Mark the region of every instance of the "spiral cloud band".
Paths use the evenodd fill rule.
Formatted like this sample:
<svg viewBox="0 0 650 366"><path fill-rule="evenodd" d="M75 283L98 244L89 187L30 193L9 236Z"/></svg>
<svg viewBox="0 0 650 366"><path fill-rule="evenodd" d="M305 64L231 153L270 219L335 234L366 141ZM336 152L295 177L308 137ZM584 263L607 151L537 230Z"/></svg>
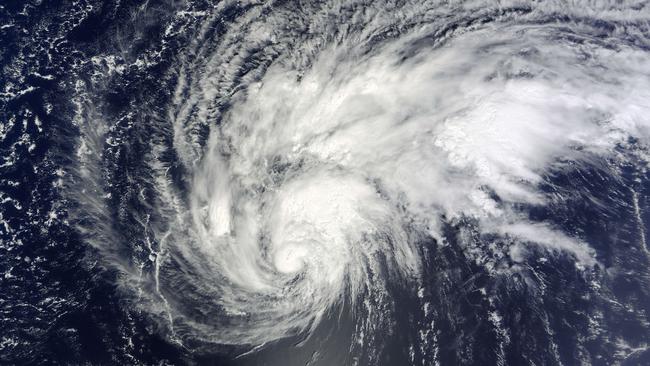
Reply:
<svg viewBox="0 0 650 366"><path fill-rule="evenodd" d="M129 303L152 319L158 331L175 344L201 352L230 347L244 357L289 338L306 346L346 319L351 324L348 349L359 354L356 363L380 362L386 342L381 332L397 338L406 313L413 312L413 334L405 358L430 365L441 360L444 337L464 343L460 324L442 328L445 294L431 279L444 272L443 282L455 277L450 263L459 260L465 270L483 274L482 284L473 284L486 314L476 312L494 340L487 357L503 363L511 351L531 360L560 362L600 354L579 342L571 357L562 353L554 323L544 309L537 312L547 359L530 350L509 350L519 333L510 326L502 288L528 288L524 304L548 297L538 263L553 263L585 286L575 292L606 299L604 278L615 265L582 226L571 224L570 208L582 203L598 209L609 204L560 178L594 170L619 182L625 166L647 167L650 130L650 77L648 10L641 4L614 2L469 2L457 5L432 1L227 2L172 14L160 46L184 40L161 80L165 98L142 96L148 102L133 106L119 118L142 121L151 131L139 132L141 176L131 176L135 188L127 205L101 178L102 161L120 141L114 126L81 101L76 185L69 190L79 203L79 226L102 259L120 272L118 281ZM108 56L95 63L114 79L126 72ZM634 230L645 232L637 190L631 188L638 219ZM455 360L479 362L480 356L458 351ZM94 93L109 81L79 87ZM644 234L635 247L648 258ZM137 221L130 238L120 229ZM456 259L435 261L447 252ZM416 309L401 306L410 298Z"/></svg>

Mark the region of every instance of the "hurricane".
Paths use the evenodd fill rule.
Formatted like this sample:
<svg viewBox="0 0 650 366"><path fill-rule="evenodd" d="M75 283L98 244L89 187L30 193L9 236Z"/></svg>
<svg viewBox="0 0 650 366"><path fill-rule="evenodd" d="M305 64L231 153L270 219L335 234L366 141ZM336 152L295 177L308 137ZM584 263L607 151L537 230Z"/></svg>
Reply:
<svg viewBox="0 0 650 366"><path fill-rule="evenodd" d="M3 52L3 151L1 200L3 293L22 287L15 295L3 295L5 336L0 341L0 361L66 364L367 365L640 365L650 362L650 251L646 240L650 186L650 10L644 1L328 1L87 1L57 4L1 5L7 25L0 26L4 41L17 45ZM23 161L33 169L23 180Z"/></svg>

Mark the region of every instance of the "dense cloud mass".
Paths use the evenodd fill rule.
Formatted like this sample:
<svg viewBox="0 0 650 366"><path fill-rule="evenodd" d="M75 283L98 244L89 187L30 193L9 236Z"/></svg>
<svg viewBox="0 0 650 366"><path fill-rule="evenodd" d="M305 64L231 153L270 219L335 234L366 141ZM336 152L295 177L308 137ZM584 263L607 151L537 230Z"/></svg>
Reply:
<svg viewBox="0 0 650 366"><path fill-rule="evenodd" d="M84 248L83 267L109 284L116 320L93 320L116 332L101 331L106 357L122 362L348 365L465 364L642 364L650 360L648 216L650 112L650 12L645 3L596 1L501 2L373 1L288 2L228 1L207 3L190 1L172 5L89 3L85 16L101 24L91 32L84 20L67 31L67 60L56 73L54 90L67 97L52 101L60 122L52 123L47 158L58 180L53 199L61 217L52 217ZM0 350L20 352L19 336L12 347L0 340ZM105 362L78 351L76 361ZM12 99L10 87L9 83L2 102Z"/></svg>

